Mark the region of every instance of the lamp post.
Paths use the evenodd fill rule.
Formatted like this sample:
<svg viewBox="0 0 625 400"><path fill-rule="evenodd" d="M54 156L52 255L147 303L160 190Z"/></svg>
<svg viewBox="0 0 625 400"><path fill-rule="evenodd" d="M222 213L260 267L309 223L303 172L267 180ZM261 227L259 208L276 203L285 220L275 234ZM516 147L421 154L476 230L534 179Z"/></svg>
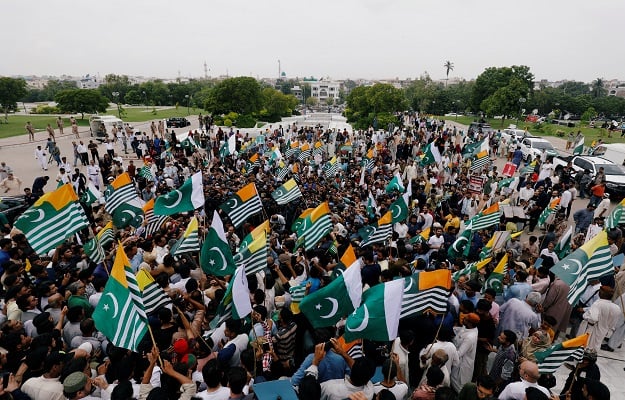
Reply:
<svg viewBox="0 0 625 400"><path fill-rule="evenodd" d="M142 91L142 93L144 97L144 103L147 111L148 108L147 97L147 95L145 91Z"/></svg>
<svg viewBox="0 0 625 400"><path fill-rule="evenodd" d="M189 111L189 107L190 97L187 93L187 95L185 95L185 99L187 100L187 115L190 115Z"/></svg>
<svg viewBox="0 0 625 400"><path fill-rule="evenodd" d="M116 104L118 113L118 116L121 120L121 115L119 103L119 92L115 91L116 92L112 92L112 95L115 99Z"/></svg>
<svg viewBox="0 0 625 400"><path fill-rule="evenodd" d="M524 103L526 102L526 98L522 97L520 98L519 99L520 108L519 117L517 119L517 125L519 122L519 118L520 120L521 115L523 112L523 108L522 108Z"/></svg>

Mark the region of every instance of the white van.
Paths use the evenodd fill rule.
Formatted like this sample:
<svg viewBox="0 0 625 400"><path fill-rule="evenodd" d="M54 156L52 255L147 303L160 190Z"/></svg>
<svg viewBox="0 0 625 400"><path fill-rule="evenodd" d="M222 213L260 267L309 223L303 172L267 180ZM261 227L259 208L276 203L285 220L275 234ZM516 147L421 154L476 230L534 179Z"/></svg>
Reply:
<svg viewBox="0 0 625 400"><path fill-rule="evenodd" d="M90 117L89 122L90 124L91 136L96 138L101 141L103 141L107 139L112 130L113 126L117 127L119 129L124 129L124 122L119 118L114 116L106 115L95 115Z"/></svg>
<svg viewBox="0 0 625 400"><path fill-rule="evenodd" d="M612 144L602 144L596 147L592 151L591 155L596 156L600 156L611 161L616 164L621 165L625 165L625 143L616 143Z"/></svg>

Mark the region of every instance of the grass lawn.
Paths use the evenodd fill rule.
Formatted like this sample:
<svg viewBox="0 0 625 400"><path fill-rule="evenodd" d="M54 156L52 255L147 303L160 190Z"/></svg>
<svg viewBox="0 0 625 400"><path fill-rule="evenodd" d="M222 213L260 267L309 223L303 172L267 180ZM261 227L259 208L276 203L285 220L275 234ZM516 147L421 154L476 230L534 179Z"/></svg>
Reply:
<svg viewBox="0 0 625 400"><path fill-rule="evenodd" d="M32 123L37 133L44 132L49 123L56 131L56 116L47 115L43 116L31 114L32 115L17 115L9 114L8 119L8 124L4 124L4 114L0 115L0 138L23 135L27 135L25 128L24 128L28 120ZM143 122L156 119L164 119L172 117L184 117L188 116L186 107L159 109L150 108L146 111L145 107L133 107L124 109L126 115L121 117L124 122ZM89 115L85 114L84 119L80 119L80 114L75 115L79 126L86 127L89 125ZM71 132L71 125L68 118L63 118L65 133ZM117 107L108 109L103 115L113 115L117 116ZM196 115L203 111L199 109L189 108L190 115Z"/></svg>
<svg viewBox="0 0 625 400"><path fill-rule="evenodd" d="M496 119L486 119L494 130L507 128L511 124L517 125L517 129L523 129L527 128L530 133L536 136L556 136L566 138L571 130L575 135L579 129L586 138L585 143L588 147L594 141L600 138L606 143L623 143L625 139L620 137L620 132L613 132L611 138L608 137L608 130L597 128L590 128L587 124L578 122L576 127L570 128L553 124L544 123L539 126L533 123L527 123L523 121L517 123L516 119L505 120L502 127L502 120ZM467 125L477 120L475 117L461 116L457 117L441 117L441 118ZM564 135L559 134L564 131Z"/></svg>

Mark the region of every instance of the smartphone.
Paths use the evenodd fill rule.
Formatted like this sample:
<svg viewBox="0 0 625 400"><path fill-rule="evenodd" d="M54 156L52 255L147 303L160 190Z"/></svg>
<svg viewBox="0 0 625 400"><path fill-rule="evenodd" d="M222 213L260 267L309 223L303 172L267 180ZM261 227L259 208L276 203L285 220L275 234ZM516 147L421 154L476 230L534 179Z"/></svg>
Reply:
<svg viewBox="0 0 625 400"><path fill-rule="evenodd" d="M270 350L270 344L267 342L266 342L262 344L262 348L263 352L269 352Z"/></svg>

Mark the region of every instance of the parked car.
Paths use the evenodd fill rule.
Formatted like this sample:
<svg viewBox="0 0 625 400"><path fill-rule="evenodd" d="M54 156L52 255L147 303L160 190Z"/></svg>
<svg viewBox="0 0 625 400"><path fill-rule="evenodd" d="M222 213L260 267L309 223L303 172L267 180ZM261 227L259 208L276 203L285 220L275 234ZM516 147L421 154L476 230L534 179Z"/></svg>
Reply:
<svg viewBox="0 0 625 400"><path fill-rule="evenodd" d="M542 156L543 150L547 153L547 157L548 156L556 157L560 155L557 151L549 141L545 139L534 137L530 138L525 138L520 144L521 150L523 154L523 158L527 161L531 161L533 159L537 156Z"/></svg>
<svg viewBox="0 0 625 400"><path fill-rule="evenodd" d="M167 128L183 128L188 126L192 123L185 118L183 117L173 117L166 120L166 124Z"/></svg>
<svg viewBox="0 0 625 400"><path fill-rule="evenodd" d="M469 131L480 132L484 134L485 137L487 135L494 131L494 130L488 123L472 122L469 127L468 129Z"/></svg>
<svg viewBox="0 0 625 400"><path fill-rule="evenodd" d="M527 138L531 138L535 137L527 131L526 130L510 128L506 128L501 131L501 137L507 141L509 141L511 137L515 138L517 142L521 142L523 139Z"/></svg>
<svg viewBox="0 0 625 400"><path fill-rule="evenodd" d="M604 169L606 180L606 192L610 194L612 200L625 197L625 167L615 163L605 158L596 156L570 156L568 157L558 157L554 158L555 171L557 172L570 162L573 170L577 172L587 169L591 172L593 180L600 168Z"/></svg>
<svg viewBox="0 0 625 400"><path fill-rule="evenodd" d="M11 225L13 225L14 221L28 209L29 205L27 204L22 196L4 196L0 198L0 210L6 217Z"/></svg>

